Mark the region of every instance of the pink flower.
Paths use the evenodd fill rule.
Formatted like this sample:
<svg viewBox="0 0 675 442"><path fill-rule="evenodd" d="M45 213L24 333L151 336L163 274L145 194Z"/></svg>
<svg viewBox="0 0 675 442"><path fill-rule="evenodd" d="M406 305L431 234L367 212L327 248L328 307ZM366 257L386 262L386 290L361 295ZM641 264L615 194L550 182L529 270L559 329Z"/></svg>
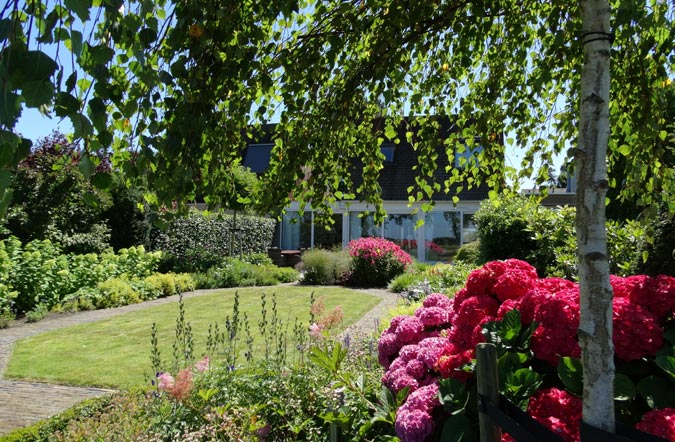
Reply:
<svg viewBox="0 0 675 442"><path fill-rule="evenodd" d="M670 441L675 441L675 408L665 408L653 410L645 414L641 421L636 426L637 429L663 438Z"/></svg>
<svg viewBox="0 0 675 442"><path fill-rule="evenodd" d="M168 373L162 372L157 375L158 383L158 388L161 390L169 391L168 390L172 389L175 383L175 379Z"/></svg>
<svg viewBox="0 0 675 442"><path fill-rule="evenodd" d="M467 298L461 305L458 311L452 328L448 337L452 343L465 349L474 347L476 343L474 337L474 329L479 325L494 319L496 316L498 308L498 303L494 298L484 295Z"/></svg>
<svg viewBox="0 0 675 442"><path fill-rule="evenodd" d="M441 374L442 378L453 378L461 381L465 381L473 376L473 373L465 371L461 368L470 363L475 356L475 349L468 349L464 350L450 343L446 348L442 355L439 357L436 368Z"/></svg>
<svg viewBox="0 0 675 442"><path fill-rule="evenodd" d="M195 364L195 368L198 372L202 373L209 369L210 365L210 359L208 355L205 355L202 359Z"/></svg>
<svg viewBox="0 0 675 442"><path fill-rule="evenodd" d="M420 319L425 328L437 327L441 326L445 326L449 325L449 311L441 307L433 306L431 307L423 307L419 308L415 311L414 315Z"/></svg>
<svg viewBox="0 0 675 442"><path fill-rule="evenodd" d="M314 323L310 325L309 330L310 336L315 339L319 339L322 335L322 331L321 326L316 323Z"/></svg>
<svg viewBox="0 0 675 442"><path fill-rule="evenodd" d="M435 423L433 417L433 412L435 408L441 406L437 398L438 392L438 386L433 384L422 387L411 393L405 403L401 406L397 412L395 428L397 436L404 442L424 442L435 431Z"/></svg>
<svg viewBox="0 0 675 442"><path fill-rule="evenodd" d="M575 303L573 294L556 296L547 297L545 302L537 306L533 318L539 325L532 335L531 342L531 348L536 358L546 361L553 366L557 365L560 356L580 357L580 350L577 338L577 330L579 323L579 305Z"/></svg>
<svg viewBox="0 0 675 442"><path fill-rule="evenodd" d="M537 391L530 400L528 406L528 413L535 419L556 433L567 442L576 442L580 440L579 431L582 409L582 404L581 399L571 394L566 391L554 388Z"/></svg>
<svg viewBox="0 0 675 442"><path fill-rule="evenodd" d="M426 297L423 301L422 305L425 307L438 307L443 309L448 310L452 308L452 299L444 294L440 293L432 293Z"/></svg>
<svg viewBox="0 0 675 442"><path fill-rule="evenodd" d="M493 291L499 300L503 302L508 299L517 299L523 296L535 286L536 277L536 273L534 273L534 280L532 277L532 273L525 270L516 269L507 271L498 277L493 287Z"/></svg>
<svg viewBox="0 0 675 442"><path fill-rule="evenodd" d="M616 357L626 361L636 360L646 356L655 356L663 344L663 330L659 325L656 315L644 308L631 302L628 298L613 298L613 339Z"/></svg>

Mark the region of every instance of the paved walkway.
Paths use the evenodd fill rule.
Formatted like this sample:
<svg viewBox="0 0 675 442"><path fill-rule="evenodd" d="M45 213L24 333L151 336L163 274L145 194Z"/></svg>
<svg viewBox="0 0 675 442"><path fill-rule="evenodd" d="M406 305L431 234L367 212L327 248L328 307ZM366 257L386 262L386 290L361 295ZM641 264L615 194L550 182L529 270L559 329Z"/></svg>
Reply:
<svg viewBox="0 0 675 442"><path fill-rule="evenodd" d="M19 322L7 329L0 329L0 435L8 433L15 429L30 425L56 414L86 399L114 392L112 390L66 386L33 382L26 382L3 379L3 375L9 361L13 344L18 340L41 333L74 325L98 321L122 314L150 307L179 301L178 295L142 303L111 309L52 315L36 323ZM371 289L362 290L383 299L380 303L344 332L353 336L365 334L375 331L379 320L388 310L396 306L398 296L385 290ZM182 294L184 298L204 295L218 290L201 290Z"/></svg>

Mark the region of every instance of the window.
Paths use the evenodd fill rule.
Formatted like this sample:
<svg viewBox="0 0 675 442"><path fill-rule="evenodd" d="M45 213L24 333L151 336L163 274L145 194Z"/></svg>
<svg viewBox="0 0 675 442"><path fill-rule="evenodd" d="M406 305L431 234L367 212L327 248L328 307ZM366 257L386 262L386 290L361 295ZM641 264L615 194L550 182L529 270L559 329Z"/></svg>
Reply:
<svg viewBox="0 0 675 442"><path fill-rule="evenodd" d="M312 221L311 212L305 211L302 217L295 211L289 211L283 216L281 228L282 230L282 239L281 248L288 250L296 250L302 248L307 248L311 247L311 233Z"/></svg>
<svg viewBox="0 0 675 442"><path fill-rule="evenodd" d="M390 163L394 162L395 145L391 144L383 144L381 147L381 151L384 156L384 162L386 163Z"/></svg>
<svg viewBox="0 0 675 442"><path fill-rule="evenodd" d="M385 220L384 225L384 238L393 242L400 246L405 251L413 256L417 257L417 246L414 215L408 214L389 214Z"/></svg>
<svg viewBox="0 0 675 442"><path fill-rule="evenodd" d="M352 240L364 237L381 237L381 226L375 225L373 214L363 215L359 212L349 212L349 239Z"/></svg>
<svg viewBox="0 0 675 442"><path fill-rule="evenodd" d="M465 149L463 152L455 151L455 168L464 168L472 159L477 162L477 155L483 151L483 146L475 143L472 149L466 144L464 144Z"/></svg>
<svg viewBox="0 0 675 442"><path fill-rule="evenodd" d="M462 232L462 242L467 243L475 241L478 239L478 235L476 226L473 219L473 213L463 213Z"/></svg>
<svg viewBox="0 0 675 442"><path fill-rule="evenodd" d="M460 245L460 211L447 211L445 212L433 212L426 215L425 220L425 261L448 261L453 258Z"/></svg>
<svg viewBox="0 0 675 442"><path fill-rule="evenodd" d="M243 165L249 168L256 173L261 173L266 171L269 165L273 144L249 144L244 159Z"/></svg>

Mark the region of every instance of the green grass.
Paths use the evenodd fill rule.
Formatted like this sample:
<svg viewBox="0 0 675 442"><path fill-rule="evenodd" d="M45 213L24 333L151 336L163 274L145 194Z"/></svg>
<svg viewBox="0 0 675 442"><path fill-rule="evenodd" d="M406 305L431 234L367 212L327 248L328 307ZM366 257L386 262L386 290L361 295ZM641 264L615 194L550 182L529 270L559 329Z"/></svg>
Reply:
<svg viewBox="0 0 675 442"><path fill-rule="evenodd" d="M49 332L19 341L14 346L11 359L4 376L10 378L74 385L126 388L145 384L154 377L151 366L151 325L157 323L159 345L162 361L172 361L172 346L175 340L175 326L179 311L177 302L118 316L104 321L74 326ZM272 294L276 294L278 318L285 324L289 324L287 333L292 334L296 316L304 324L308 324L309 318L310 294L315 291L315 299L323 298L326 313L340 305L344 313L343 328L353 323L380 301L376 297L342 288L292 287L247 288L229 289L184 300L186 322L191 323L194 339L194 352L198 360L205 351L209 324L218 323L221 330L225 330L225 317L231 316L235 293L239 293L239 315L246 313L251 333L256 340L256 352L264 348L258 330L258 325L261 319L261 294L266 293L267 321L272 317Z"/></svg>

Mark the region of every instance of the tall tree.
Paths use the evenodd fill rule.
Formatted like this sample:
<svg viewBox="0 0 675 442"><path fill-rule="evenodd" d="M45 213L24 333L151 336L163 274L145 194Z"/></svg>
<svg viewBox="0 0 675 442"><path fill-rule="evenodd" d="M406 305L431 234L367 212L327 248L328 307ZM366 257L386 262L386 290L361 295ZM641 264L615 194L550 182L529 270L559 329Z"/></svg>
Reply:
<svg viewBox="0 0 675 442"><path fill-rule="evenodd" d="M544 183L553 155L572 143L578 184L578 241L584 317L581 326L586 380L584 420L611 431L611 291L608 284L603 205L608 182L604 167L622 157L630 159L620 195L638 200L641 207L654 207L663 200L675 211L675 172L663 159L672 154L675 129L664 110L663 85L673 77L675 33L673 5L664 0L584 0L577 2L530 0L440 0L421 2L398 0L275 0L262 4L254 0L202 0L169 3L162 0L74 0L61 4L6 2L0 22L0 82L2 86L0 188L6 187L9 171L26 151L28 142L11 132L23 106L52 108L56 115L72 119L76 137L84 137L90 150L113 146L115 162L131 176L143 173L162 200L217 193L232 166L237 164L250 126L276 117L280 122L259 203L268 207L283 205L292 198L328 211L332 202L355 196L380 208L377 179L383 160L378 146L385 138L396 142L399 125L406 125L405 136L418 151L417 185L409 190L412 200L425 200L440 191L454 192L486 182L498 189L504 174L502 134L507 148L523 147L522 175L532 175L536 164L543 164L535 176ZM448 161L459 164L445 183L435 182L437 120L429 115L452 115L456 129L446 140ZM349 174L354 158L364 163L362 184L354 186ZM40 45L63 41L67 49L51 58ZM78 22L91 19L98 22L88 42ZM61 69L66 63L64 52L82 69L71 73ZM613 57L611 81L608 75L610 49L621 56ZM483 149L465 161L478 139Z"/></svg>

